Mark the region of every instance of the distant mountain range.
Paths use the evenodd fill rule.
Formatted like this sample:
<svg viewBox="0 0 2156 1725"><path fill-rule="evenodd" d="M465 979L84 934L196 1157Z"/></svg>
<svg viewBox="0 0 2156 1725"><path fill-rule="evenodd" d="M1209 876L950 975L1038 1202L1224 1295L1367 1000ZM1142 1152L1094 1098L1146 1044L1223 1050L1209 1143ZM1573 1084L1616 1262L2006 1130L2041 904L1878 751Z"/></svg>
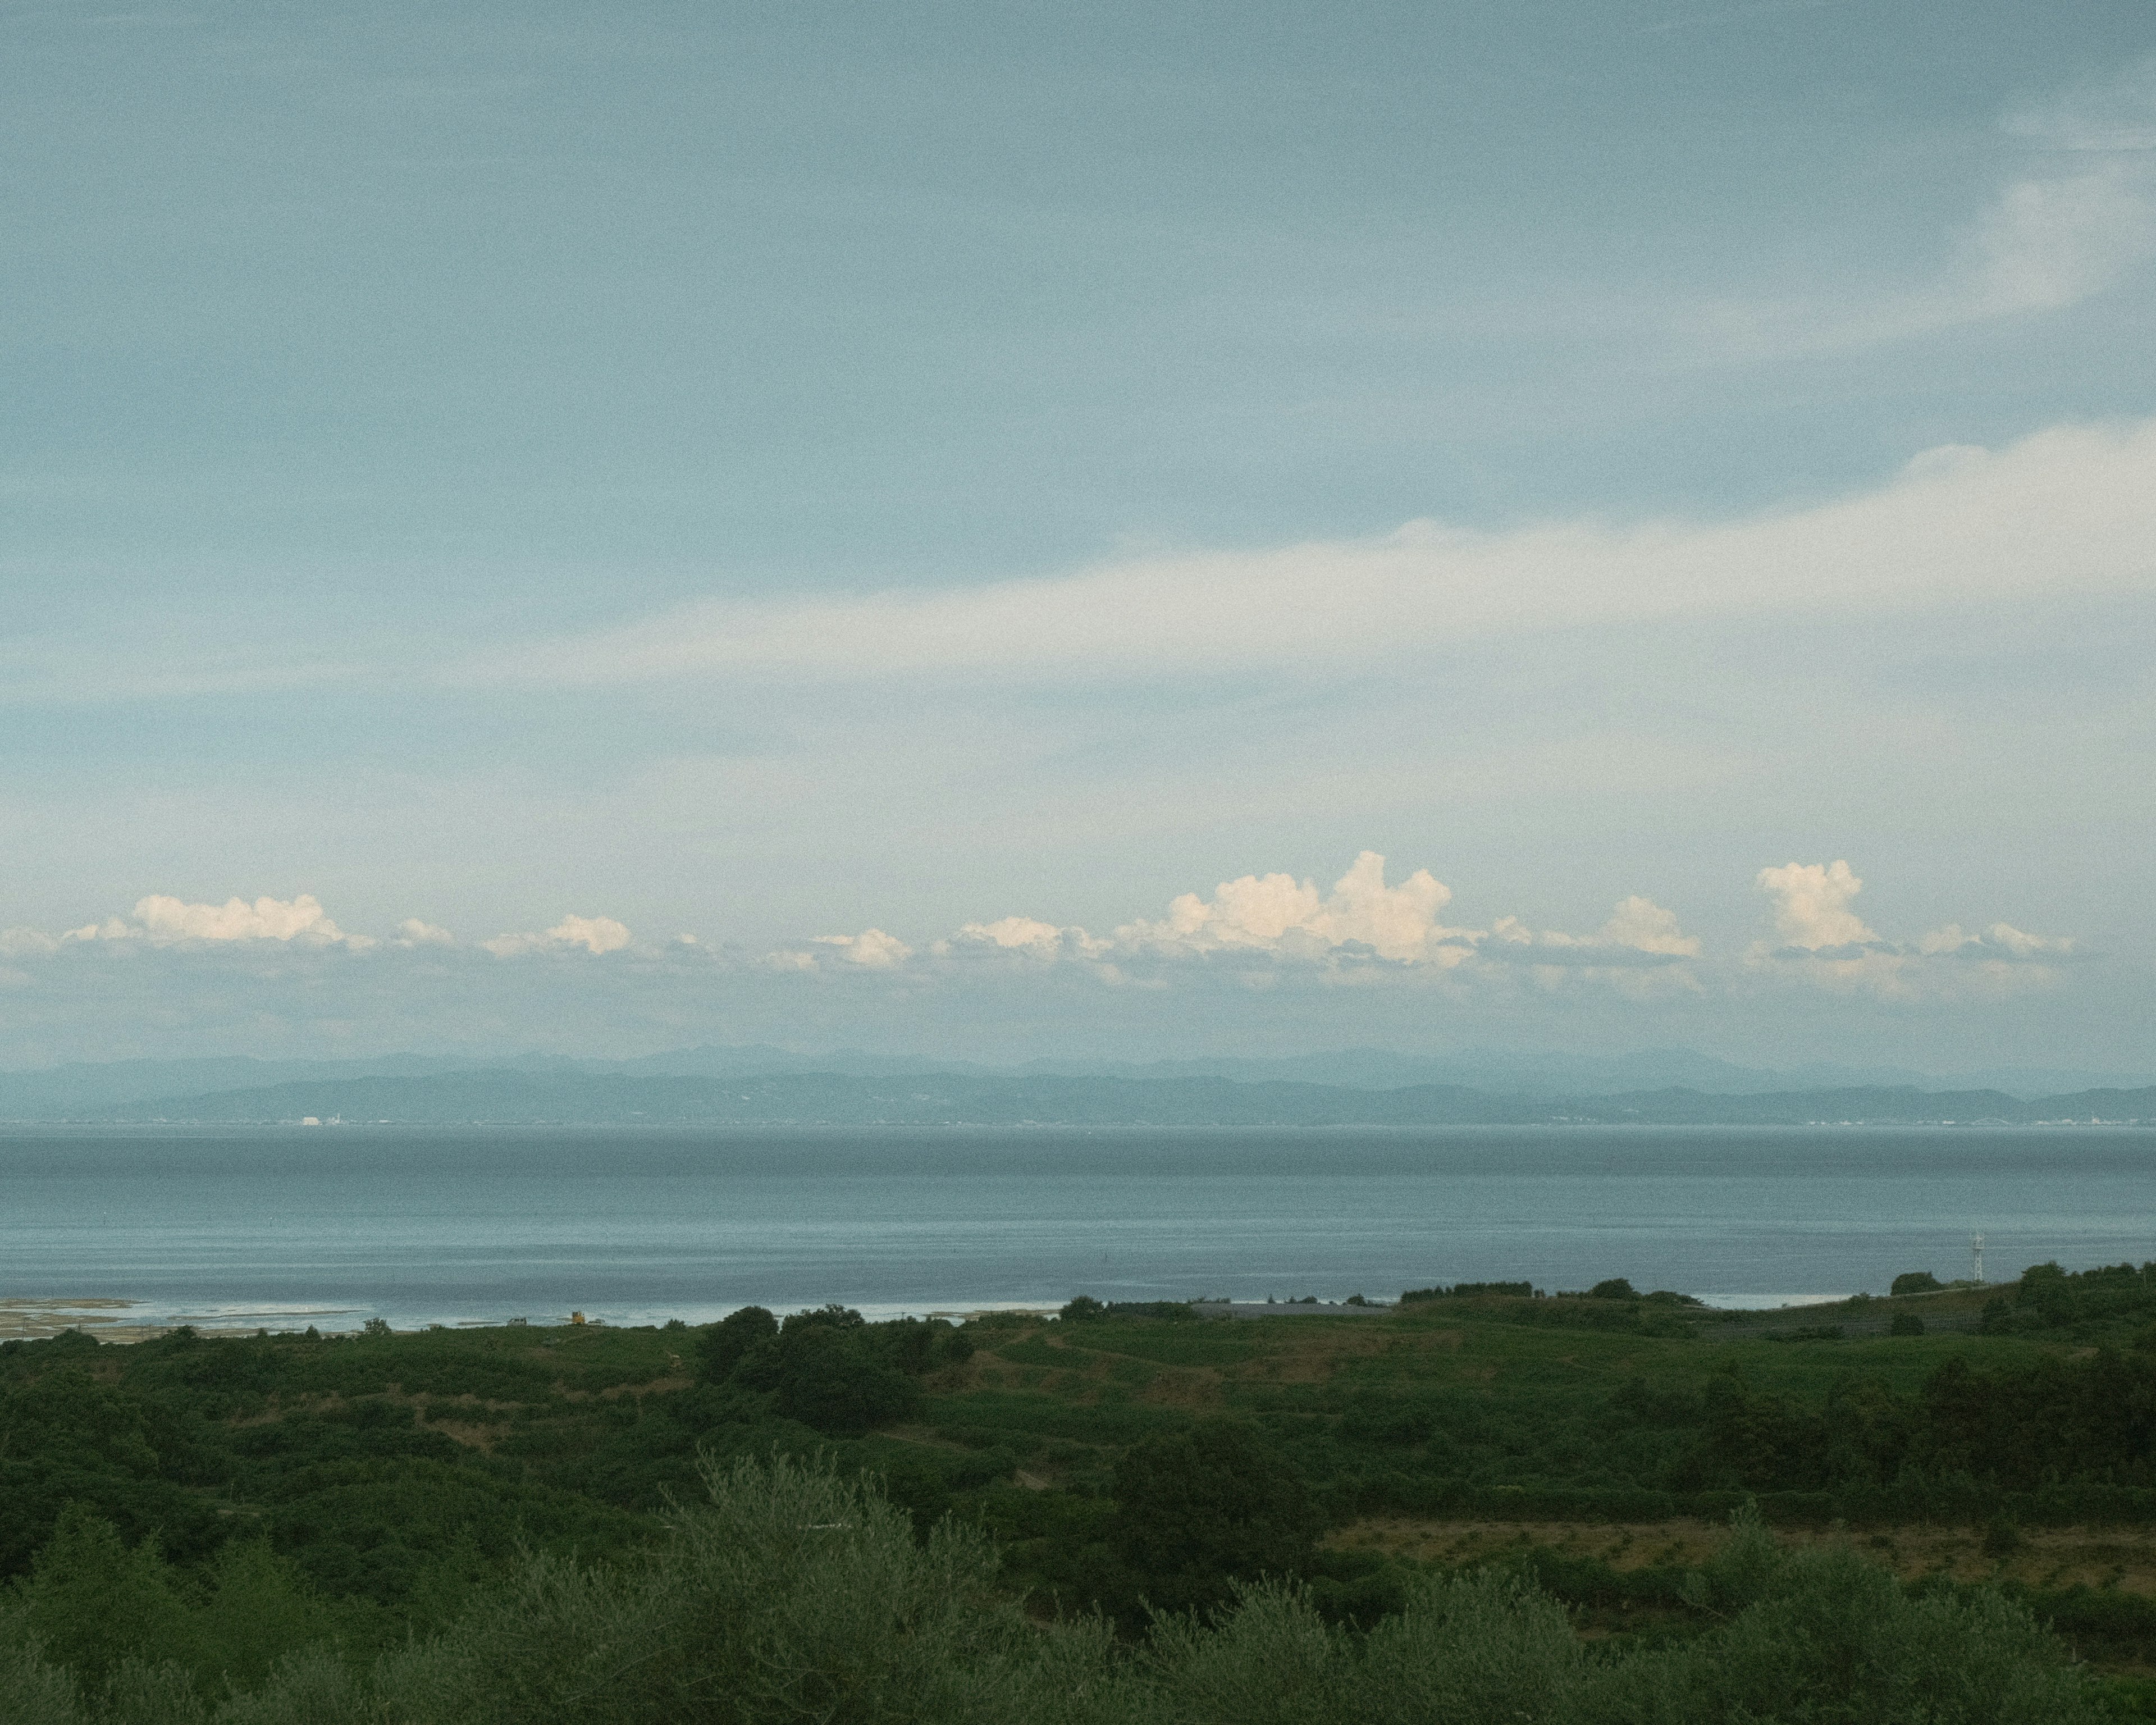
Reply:
<svg viewBox="0 0 2156 1725"><path fill-rule="evenodd" d="M2029 1100L1994 1089L1940 1091L1876 1086L1718 1095L1681 1086L1595 1096L1539 1097L1459 1086L1428 1084L1375 1088L1276 1080L1021 1074L782 1072L736 1076L499 1069L321 1076L176 1096L79 1106L41 1117L110 1122L264 1123L308 1120L420 1124L511 1123L761 1126L1392 1127L1576 1123L1666 1125L2107 1122L2156 1125L2156 1088L2097 1088Z"/></svg>
<svg viewBox="0 0 2156 1725"><path fill-rule="evenodd" d="M2141 1090L2155 1075L2005 1067L1945 1078L1895 1069L1809 1065L1783 1070L1744 1067L1681 1048L1601 1056L1478 1050L1425 1056L1363 1049L1298 1055L1132 1062L1041 1060L1010 1066L844 1051L806 1054L767 1046L697 1047L629 1060L399 1055L368 1060L270 1061L242 1057L85 1063L0 1074L0 1120L357 1117L413 1119L831 1119L957 1117L990 1119L1202 1119L1214 1107L1224 1125L1260 1117L1293 1124L1332 1119L1697 1118L1708 1097L1715 1117L1887 1118L2020 1118L2027 1106L2043 1119L2103 1110L2064 1106L2085 1095ZM1382 1092L1383 1102L1333 1092ZM624 1101L633 1081L643 1101Z"/></svg>

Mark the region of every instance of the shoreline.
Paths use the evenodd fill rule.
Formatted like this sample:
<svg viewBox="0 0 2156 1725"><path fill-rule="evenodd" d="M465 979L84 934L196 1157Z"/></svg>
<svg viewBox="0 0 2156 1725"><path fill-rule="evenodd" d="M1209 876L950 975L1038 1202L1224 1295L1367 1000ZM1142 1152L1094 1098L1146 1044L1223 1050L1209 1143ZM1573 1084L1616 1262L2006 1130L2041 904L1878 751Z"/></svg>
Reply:
<svg viewBox="0 0 2156 1725"><path fill-rule="evenodd" d="M200 1311L151 1311L151 1301L116 1296L0 1296L0 1341L47 1339L77 1329L105 1343L131 1343L155 1338L184 1325L210 1337L245 1337L262 1333L300 1333L311 1326L325 1334L352 1333L380 1313L373 1307L350 1306L215 1307ZM1049 1318L1059 1312L1061 1301L960 1301L937 1302L849 1302L875 1322L906 1316L962 1322L995 1313ZM1206 1317L1245 1321L1270 1317L1376 1316L1396 1310L1392 1301L1351 1305L1339 1300L1313 1302L1195 1298L1188 1301ZM1835 1303L1850 1297L1845 1294L1716 1293L1698 1296L1707 1309L1721 1312L1772 1312ZM567 1327L578 1321L567 1311L530 1315L424 1318L398 1326L403 1333L436 1327L454 1330L528 1325L534 1328ZM586 1320L593 1327L636 1327L678 1317L697 1327L740 1307L702 1308L706 1314L595 1312Z"/></svg>

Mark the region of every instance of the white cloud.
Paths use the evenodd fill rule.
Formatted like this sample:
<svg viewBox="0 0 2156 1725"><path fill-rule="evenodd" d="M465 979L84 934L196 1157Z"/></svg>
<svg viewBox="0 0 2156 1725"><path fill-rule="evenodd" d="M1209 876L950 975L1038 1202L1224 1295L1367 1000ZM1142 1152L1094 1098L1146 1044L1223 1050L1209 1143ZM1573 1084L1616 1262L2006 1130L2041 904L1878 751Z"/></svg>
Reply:
<svg viewBox="0 0 2156 1725"><path fill-rule="evenodd" d="M1948 956L1985 958L2033 959L2043 957L2063 957L2075 953L2077 943L2070 938L2045 937L2029 933L2005 922L1994 922L1979 934L1965 932L1958 924L1949 923L1923 935L1917 943L1917 952L1927 957Z"/></svg>
<svg viewBox="0 0 2156 1725"><path fill-rule="evenodd" d="M1640 896L1623 900L1601 929L1590 936L1532 930L1515 916L1501 916L1487 929L1453 927L1441 915L1454 896L1449 887L1420 868L1396 886L1387 883L1385 858L1365 850L1326 893L1315 882L1286 874L1249 875L1219 883L1209 898L1194 892L1178 896L1162 918L1133 920L1106 937L1021 916L969 924L929 949L935 957L1013 954L1045 962L1082 961L1105 983L1133 982L1132 970L1209 959L1263 958L1270 965L1320 970L1335 980L1349 981L1374 968L1471 976L1494 963L1543 965L1558 979L1567 975L1614 980L1620 970L1633 975L1699 957L1702 942L1683 932L1675 914ZM1234 973L1247 986L1268 986L1275 970L1245 967Z"/></svg>
<svg viewBox="0 0 2156 1725"><path fill-rule="evenodd" d="M1673 911L1640 894L1621 899L1599 927L1589 934L1532 927L1515 915L1499 916L1486 927L1460 926L1445 916L1454 893L1425 868L1389 883L1383 855L1365 850L1329 889L1286 873L1249 874L1173 899L1163 916L1123 923L1106 937L1021 914L970 923L927 947L928 961L983 960L1080 967L1106 984L1160 987L1202 965L1251 988L1270 987L1299 973L1331 983L1374 983L1387 975L1440 978L1445 988L1500 988L1524 978L1543 988L1605 985L1635 998L1742 993L1761 976L1894 999L1993 995L2057 981L2051 963L2075 954L2075 942L1994 922L1976 935L1949 923L1909 942L1883 938L1852 907L1865 884L1845 860L1763 868L1753 883L1769 900L1775 938L1717 961ZM874 929L813 942L850 964L888 970L913 955L901 941ZM798 949L770 954L762 962L782 968L816 969L819 955Z"/></svg>
<svg viewBox="0 0 2156 1725"><path fill-rule="evenodd" d="M1810 950L1876 943L1879 937L1847 907L1863 886L1845 860L1827 865L1794 863L1762 870L1757 877L1758 886L1773 899L1775 930L1785 947Z"/></svg>
<svg viewBox="0 0 2156 1725"><path fill-rule="evenodd" d="M1480 936L1444 926L1438 916L1453 894L1425 870L1418 870L1397 887L1384 883L1384 857L1365 850L1323 898L1313 883L1282 874L1245 876L1219 884L1209 902L1192 892L1173 900L1163 921L1137 921L1116 930L1115 945L1136 951L1183 956L1240 949L1277 952L1293 956L1320 956L1348 946L1366 948L1381 958L1404 963L1433 963L1449 968L1464 960Z"/></svg>
<svg viewBox="0 0 2156 1725"><path fill-rule="evenodd" d="M1676 957L1697 957L1702 946L1697 937L1684 934L1675 913L1644 897L1634 895L1620 901L1599 932L1599 942L1651 954Z"/></svg>
<svg viewBox="0 0 2156 1725"><path fill-rule="evenodd" d="M131 920L115 916L68 932L58 939L77 942L140 939L162 944L185 942L228 942L266 940L316 946L340 944L357 951L376 944L369 936L346 933L329 916L314 895L303 894L286 901L263 896L250 903L235 896L222 905L189 902L166 895L146 896L135 905Z"/></svg>
<svg viewBox="0 0 2156 1725"><path fill-rule="evenodd" d="M1957 322L2066 307L2110 288L2156 247L2155 184L2144 164L2121 162L2076 173L2018 181L2006 187L1967 244L1964 284L1938 296L1938 311Z"/></svg>
<svg viewBox="0 0 2156 1725"><path fill-rule="evenodd" d="M940 957L969 947L991 948L1045 959L1055 959L1064 952L1067 935L1086 940L1084 930L1066 930L1029 916L1010 916L990 923L970 922L964 925L953 936L934 949Z"/></svg>
<svg viewBox="0 0 2156 1725"><path fill-rule="evenodd" d="M485 949L503 958L536 952L580 946L593 955L602 955L627 947L633 937L630 929L619 921L603 916L589 918L572 914L543 933L506 933L483 943Z"/></svg>
<svg viewBox="0 0 2156 1725"><path fill-rule="evenodd" d="M1950 922L1906 943L1883 938L1850 907L1864 885L1844 860L1828 865L1794 863L1760 870L1755 884L1769 896L1779 946L1761 942L1746 953L1747 965L1834 990L1870 993L1888 999L1976 993L1994 994L2056 983L2056 973L2041 960L2066 958L2076 950L2073 940L2030 934L2000 921L1974 935Z"/></svg>
<svg viewBox="0 0 2156 1725"><path fill-rule="evenodd" d="M873 927L855 936L834 935L813 937L813 943L834 948L836 955L852 964L869 968L883 969L898 967L911 956L913 950L902 941Z"/></svg>
<svg viewBox="0 0 2156 1725"><path fill-rule="evenodd" d="M1756 357L1875 346L1999 319L2061 311L2109 290L2156 251L2156 172L2143 161L2123 159L2017 178L2003 187L1979 218L1960 236L1940 277L1922 287L1849 304L1800 301L1774 305L1722 305L1709 313L1707 333L1716 344Z"/></svg>
<svg viewBox="0 0 2156 1725"><path fill-rule="evenodd" d="M1994 922L1985 930L1984 944L2023 958L2046 953L2061 957L2074 951L2077 943L2070 937L2049 937L2027 933L2004 922Z"/></svg>
<svg viewBox="0 0 2156 1725"><path fill-rule="evenodd" d="M709 600L624 627L532 645L455 671L457 680L585 685L681 677L764 675L815 681L952 675L1030 680L1259 670L1322 675L1414 660L1435 648L1502 634L1676 617L1777 613L1799 618L2015 598L2156 591L2156 418L2117 426L2057 426L1994 451L1959 445L1915 458L1887 483L1837 500L1718 522L1673 520L1627 526L1584 518L1486 533L1422 519L1374 538L1132 557L1056 577L956 590L870 593L800 601Z"/></svg>
<svg viewBox="0 0 2156 1725"><path fill-rule="evenodd" d="M1523 992L1597 988L1641 1002L1684 996L1754 998L1762 983L1786 983L1889 1001L1984 999L2057 983L2083 956L2072 939L2030 932L2009 922L1944 923L1911 939L1883 936L1855 908L1866 884L1846 860L1789 863L1758 870L1752 884L1766 899L1774 937L1717 957L1671 909L1641 894L1624 897L1592 932L1533 927L1515 914L1468 922L1454 915L1455 892L1425 867L1389 880L1384 856L1366 850L1328 886L1284 872L1250 873L1173 898L1159 917L1132 919L1104 936L1024 914L968 922L920 949L879 927L758 954L680 939L640 948L639 978L665 968L682 979L767 973L916 978L916 986L962 988L995 971L1051 986L1051 972L1113 988L1413 987L1457 1000L1520 1001ZM15 960L12 986L28 988L94 942L169 950L175 965L195 966L202 948L255 944L357 951L375 943L341 931L311 896L200 905L152 895L131 915L58 932L17 927L0 933L0 960ZM507 933L476 947L458 947L447 930L415 917L401 924L390 951L454 952L459 963L542 953L598 957L633 948L632 930L613 917L569 915L543 932Z"/></svg>
<svg viewBox="0 0 2156 1725"><path fill-rule="evenodd" d="M1620 901L1600 929L1590 935L1578 936L1553 930L1533 932L1515 916L1502 916L1492 925L1489 944L1479 949L1483 956L1520 959L1543 965L1580 964L1590 968L1662 964L1700 957L1703 947L1699 937L1685 932L1676 913L1636 894Z"/></svg>
<svg viewBox="0 0 2156 1725"><path fill-rule="evenodd" d="M632 936L628 927L619 921L605 916L588 918L571 914L547 932L550 939L566 944L580 944L596 955L619 950L629 945Z"/></svg>
<svg viewBox="0 0 2156 1725"><path fill-rule="evenodd" d="M1710 329L1722 340L1763 353L1854 347L1902 340L1962 326L2066 309L2113 288L2156 249L2156 72L2153 59L2118 78L2076 90L2052 104L2011 116L2004 129L2050 157L2009 181L1958 239L1936 280L1852 305L1800 300L1777 305L1721 305L1710 315Z"/></svg>

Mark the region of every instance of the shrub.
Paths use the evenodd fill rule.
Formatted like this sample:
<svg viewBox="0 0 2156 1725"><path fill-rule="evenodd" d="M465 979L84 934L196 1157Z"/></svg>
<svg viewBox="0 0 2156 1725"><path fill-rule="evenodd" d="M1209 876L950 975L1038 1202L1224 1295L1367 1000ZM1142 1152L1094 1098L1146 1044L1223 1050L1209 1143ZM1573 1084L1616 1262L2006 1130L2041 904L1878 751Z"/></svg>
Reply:
<svg viewBox="0 0 2156 1725"><path fill-rule="evenodd" d="M1898 1296L1940 1291L1943 1286L1930 1271L1912 1271L1895 1276L1890 1287L1890 1295Z"/></svg>
<svg viewBox="0 0 2156 1725"><path fill-rule="evenodd" d="M865 1327L865 1320L859 1311L830 1301L821 1307L800 1310L790 1315L783 1322L782 1332L790 1332L809 1328L825 1328L844 1331Z"/></svg>
<svg viewBox="0 0 2156 1725"><path fill-rule="evenodd" d="M1500 1722L1563 1719L1572 1714L1585 1668L1579 1647L1563 1606L1532 1587L1496 1574L1458 1578L1423 1577L1410 1589L1402 1612L1381 1622L1367 1637L1352 1684L1353 1719L1372 1725L1400 1725L1439 1718L1451 1725L1500 1725Z"/></svg>
<svg viewBox="0 0 2156 1725"><path fill-rule="evenodd" d="M739 1722L824 1719L872 1725L932 1720L963 1725L1117 1717L1089 1706L1112 1681L1097 1627L1042 1630L993 1594L994 1551L979 1532L946 1522L919 1543L906 1517L872 1491L829 1470L777 1458L704 1469L710 1502L672 1517L667 1543L645 1564L616 1572L536 1560L437 1644L383 1665L376 1688L382 1714L423 1725L629 1725L696 1718Z"/></svg>
<svg viewBox="0 0 2156 1725"><path fill-rule="evenodd" d="M701 1381L716 1384L726 1382L744 1354L758 1342L778 1334L778 1322L767 1309L751 1305L739 1309L704 1331L696 1348Z"/></svg>
<svg viewBox="0 0 2156 1725"><path fill-rule="evenodd" d="M1411 1586L1398 1614L1383 1618L1364 1638L1347 1635L1325 1624L1306 1593L1276 1580L1240 1586L1235 1608L1206 1621L1194 1615L1168 1616L1158 1622L1141 1666L1174 1721L1204 1725L1492 1725L1524 1720L1572 1722L1585 1664L1563 1607L1514 1579L1483 1573L1459 1578L1425 1577Z"/></svg>

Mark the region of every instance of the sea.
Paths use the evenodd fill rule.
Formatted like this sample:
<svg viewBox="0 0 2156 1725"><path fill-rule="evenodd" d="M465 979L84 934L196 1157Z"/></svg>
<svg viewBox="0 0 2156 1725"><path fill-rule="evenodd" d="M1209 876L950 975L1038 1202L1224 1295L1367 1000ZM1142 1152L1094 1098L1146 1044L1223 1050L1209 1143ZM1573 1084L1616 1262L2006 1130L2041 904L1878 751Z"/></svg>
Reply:
<svg viewBox="0 0 2156 1725"><path fill-rule="evenodd" d="M1526 1281L1555 1291L1614 1276L1730 1306L1769 1307L1884 1290L1902 1271L1967 1277L1977 1233L1992 1281L2051 1259L2069 1268L2156 1258L2156 1131L2123 1128L1694 1128L1591 1127L1392 1130L434 1128L329 1124L305 1127L0 1128L0 1301L79 1302L99 1321L281 1329L564 1322L572 1311L615 1325L707 1321L747 1303L786 1311L838 1301L875 1317L1054 1306L1081 1291L1105 1300L1390 1300L1403 1290L1466 1281Z"/></svg>

